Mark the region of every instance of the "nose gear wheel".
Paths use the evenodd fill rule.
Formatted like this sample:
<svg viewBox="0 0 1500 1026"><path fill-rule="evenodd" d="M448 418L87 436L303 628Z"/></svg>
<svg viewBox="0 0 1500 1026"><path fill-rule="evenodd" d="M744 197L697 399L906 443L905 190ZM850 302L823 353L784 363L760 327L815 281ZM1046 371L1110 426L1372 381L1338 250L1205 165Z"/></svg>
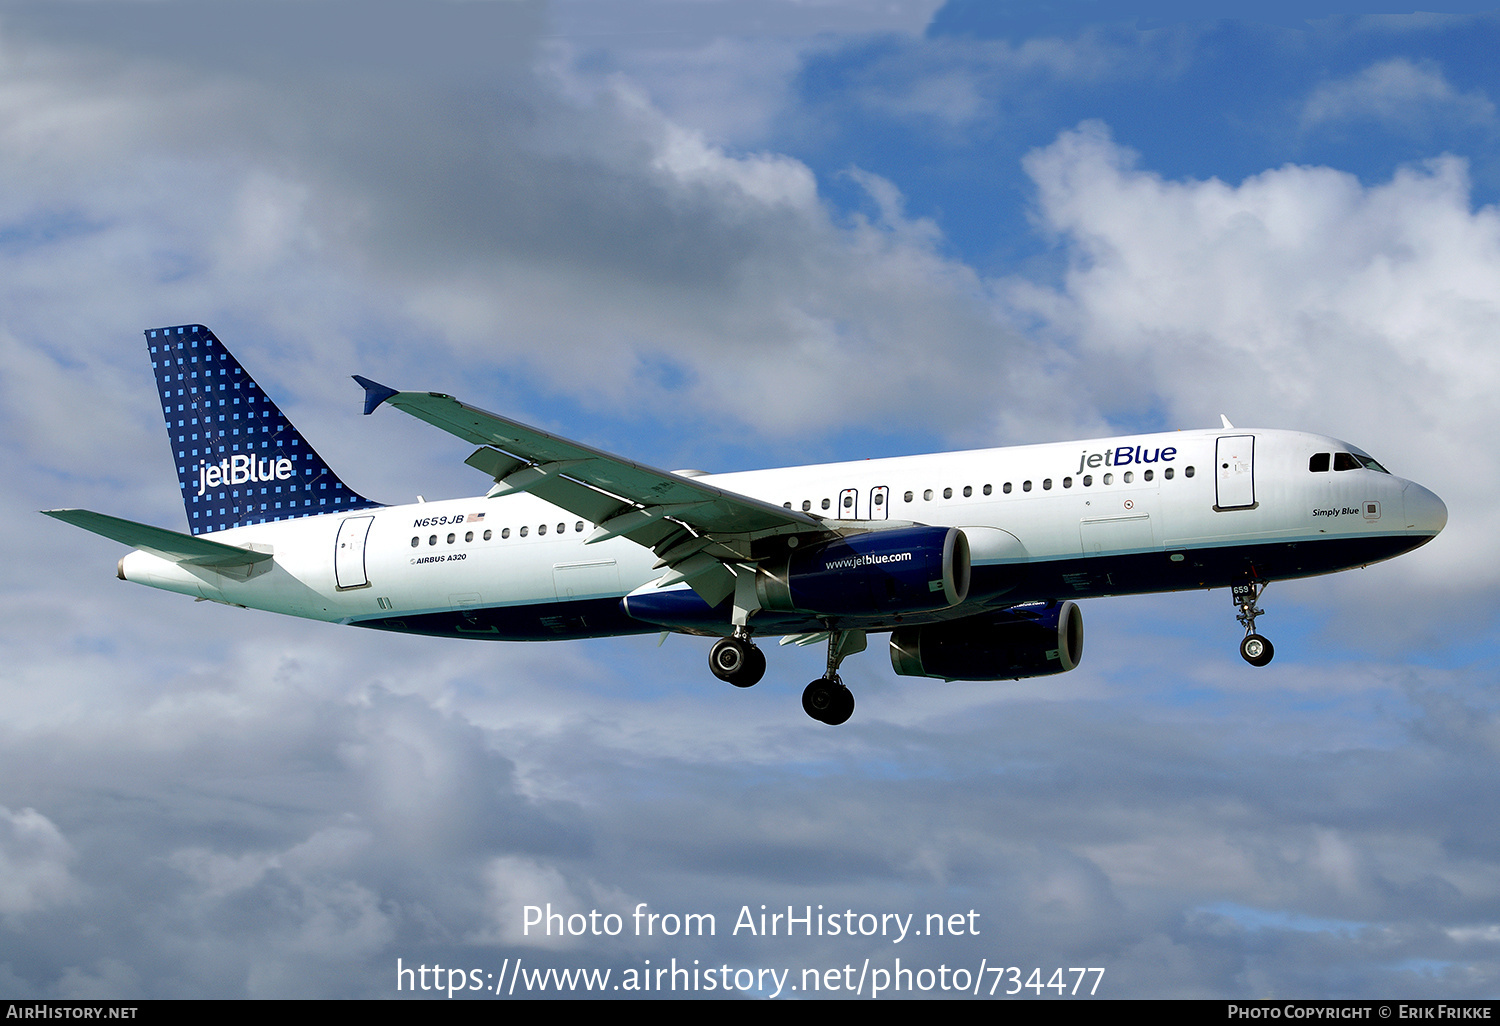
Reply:
<svg viewBox="0 0 1500 1026"><path fill-rule="evenodd" d="M1268 639L1256 633L1255 622L1257 617L1264 614L1264 610L1258 607L1258 599L1270 582L1249 579L1245 584L1233 586L1233 598L1239 610L1236 619L1245 628L1246 634L1240 645L1240 655L1250 664L1257 667L1265 666L1273 659L1274 647Z"/></svg>

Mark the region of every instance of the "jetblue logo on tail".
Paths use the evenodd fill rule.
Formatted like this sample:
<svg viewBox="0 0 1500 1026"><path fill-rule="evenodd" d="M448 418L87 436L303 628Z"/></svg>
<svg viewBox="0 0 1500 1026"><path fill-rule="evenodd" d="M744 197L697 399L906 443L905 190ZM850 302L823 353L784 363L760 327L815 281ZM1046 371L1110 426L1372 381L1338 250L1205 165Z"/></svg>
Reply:
<svg viewBox="0 0 1500 1026"><path fill-rule="evenodd" d="M243 454L239 454L212 465L200 461L198 496L204 495L208 489L226 485L237 485L260 481L285 481L291 479L293 472L291 459L283 458L273 460L259 459Z"/></svg>
<svg viewBox="0 0 1500 1026"><path fill-rule="evenodd" d="M194 535L257 523L379 506L343 483L209 329L200 324L148 330L146 336L191 531Z"/></svg>

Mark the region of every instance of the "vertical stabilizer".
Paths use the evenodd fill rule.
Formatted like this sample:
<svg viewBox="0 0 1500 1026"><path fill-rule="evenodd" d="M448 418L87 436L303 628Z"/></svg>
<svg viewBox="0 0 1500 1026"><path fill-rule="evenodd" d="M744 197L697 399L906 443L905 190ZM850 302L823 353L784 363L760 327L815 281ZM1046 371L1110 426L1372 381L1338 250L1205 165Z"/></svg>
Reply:
<svg viewBox="0 0 1500 1026"><path fill-rule="evenodd" d="M380 506L345 485L214 335L201 324L147 330L145 334L177 468L190 531L194 536L245 525Z"/></svg>

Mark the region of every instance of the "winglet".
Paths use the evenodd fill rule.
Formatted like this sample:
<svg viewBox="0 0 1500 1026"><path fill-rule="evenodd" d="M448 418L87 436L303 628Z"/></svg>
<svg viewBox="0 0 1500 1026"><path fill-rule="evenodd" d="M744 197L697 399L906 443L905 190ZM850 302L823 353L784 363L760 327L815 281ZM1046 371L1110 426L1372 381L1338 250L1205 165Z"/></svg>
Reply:
<svg viewBox="0 0 1500 1026"><path fill-rule="evenodd" d="M352 375L353 379L366 390L364 415L369 415L384 402L393 396L399 394L398 390L390 388L360 375Z"/></svg>

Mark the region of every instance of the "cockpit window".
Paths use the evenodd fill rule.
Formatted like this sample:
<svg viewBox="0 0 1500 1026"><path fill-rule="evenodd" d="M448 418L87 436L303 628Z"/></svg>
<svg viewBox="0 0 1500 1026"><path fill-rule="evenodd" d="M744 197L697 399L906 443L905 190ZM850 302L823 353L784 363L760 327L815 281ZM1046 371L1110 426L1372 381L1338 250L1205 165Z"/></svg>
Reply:
<svg viewBox="0 0 1500 1026"><path fill-rule="evenodd" d="M1356 454L1340 452L1334 454L1333 470L1342 471L1358 469L1369 469L1380 473L1389 474L1389 472L1375 460L1367 456Z"/></svg>
<svg viewBox="0 0 1500 1026"><path fill-rule="evenodd" d="M1331 453L1318 453L1310 457L1309 464L1309 472L1327 472L1330 467Z"/></svg>

